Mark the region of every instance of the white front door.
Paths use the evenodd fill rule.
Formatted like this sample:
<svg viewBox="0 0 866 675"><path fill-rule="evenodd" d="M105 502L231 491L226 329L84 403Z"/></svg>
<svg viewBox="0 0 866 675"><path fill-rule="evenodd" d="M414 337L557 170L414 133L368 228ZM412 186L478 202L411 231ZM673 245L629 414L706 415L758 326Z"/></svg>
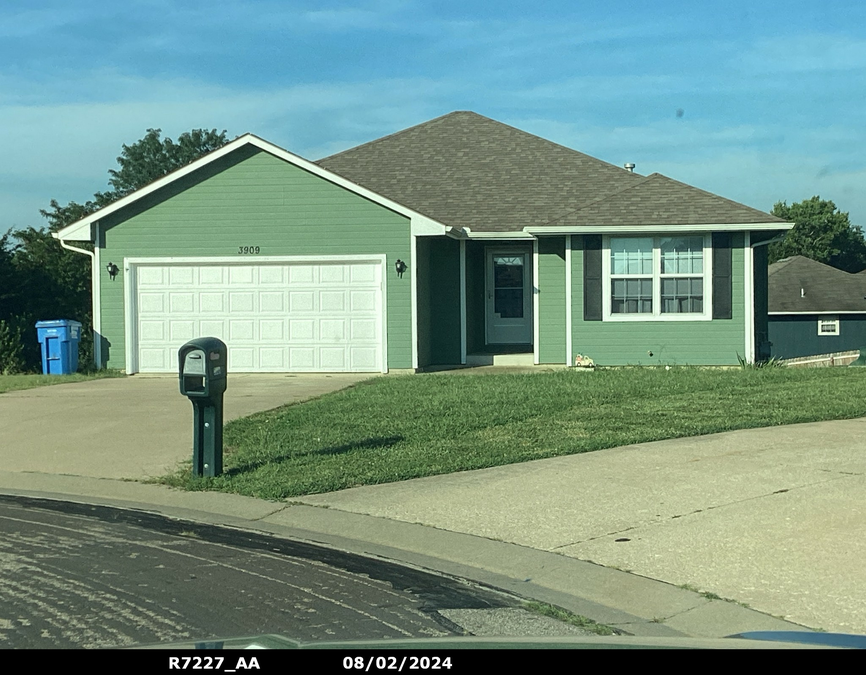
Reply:
<svg viewBox="0 0 866 675"><path fill-rule="evenodd" d="M487 253L486 314L486 335L488 344L532 344L532 322L531 313L532 303L530 262L532 257L527 250L489 249Z"/></svg>

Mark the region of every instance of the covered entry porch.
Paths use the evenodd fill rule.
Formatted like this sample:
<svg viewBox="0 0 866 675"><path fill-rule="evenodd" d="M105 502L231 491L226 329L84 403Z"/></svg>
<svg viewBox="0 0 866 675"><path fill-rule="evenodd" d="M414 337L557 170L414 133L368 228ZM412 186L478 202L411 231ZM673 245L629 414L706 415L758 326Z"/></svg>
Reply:
<svg viewBox="0 0 866 675"><path fill-rule="evenodd" d="M565 237L506 239L457 240L444 237L418 237L416 251L418 369L432 366L487 365L530 365L542 363L565 363ZM544 320L552 316L541 303L542 296L557 303L555 314L560 315L559 333L563 333L555 358L551 360L540 342ZM546 290L541 284L544 280L549 256L556 258L560 268L559 281Z"/></svg>

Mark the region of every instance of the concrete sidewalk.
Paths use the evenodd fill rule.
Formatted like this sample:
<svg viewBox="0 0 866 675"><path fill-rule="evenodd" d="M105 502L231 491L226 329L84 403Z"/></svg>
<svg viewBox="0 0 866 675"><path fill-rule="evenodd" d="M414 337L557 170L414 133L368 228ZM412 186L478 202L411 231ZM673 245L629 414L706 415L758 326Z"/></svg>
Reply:
<svg viewBox="0 0 866 675"><path fill-rule="evenodd" d="M866 418L750 430L642 444L589 453L301 498L302 503L488 538L595 563L727 598L804 625L835 632L866 633L866 492ZM656 615L668 625L685 629L679 618L659 608ZM738 605L716 601L716 610L730 610Z"/></svg>
<svg viewBox="0 0 866 675"><path fill-rule="evenodd" d="M0 394L0 492L142 509L170 516L303 539L459 576L553 604L637 635L718 637L749 630L819 629L866 634L866 540L864 536L865 419L750 430L645 444L476 471L361 488L278 503L219 493L187 493L123 480L161 474L189 455L191 415L174 378L142 378L138 376ZM358 377L287 388L285 375L269 378L237 376L232 385L233 417L348 385ZM66 425L60 430L47 411L62 410ZM117 403L139 390L138 406ZM142 452L142 443L159 452Z"/></svg>

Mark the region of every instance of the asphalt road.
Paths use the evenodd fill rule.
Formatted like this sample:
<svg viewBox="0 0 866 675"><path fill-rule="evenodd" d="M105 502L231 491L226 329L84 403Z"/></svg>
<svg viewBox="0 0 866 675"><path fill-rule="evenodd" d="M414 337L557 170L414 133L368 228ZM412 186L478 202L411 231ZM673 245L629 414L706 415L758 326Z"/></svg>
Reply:
<svg viewBox="0 0 866 675"><path fill-rule="evenodd" d="M461 627L445 617L462 611L514 607L518 599L451 578L304 543L170 519L150 513L54 501L0 496L0 648L95 648L200 640L273 633L305 641L424 637L439 637L465 633Z"/></svg>

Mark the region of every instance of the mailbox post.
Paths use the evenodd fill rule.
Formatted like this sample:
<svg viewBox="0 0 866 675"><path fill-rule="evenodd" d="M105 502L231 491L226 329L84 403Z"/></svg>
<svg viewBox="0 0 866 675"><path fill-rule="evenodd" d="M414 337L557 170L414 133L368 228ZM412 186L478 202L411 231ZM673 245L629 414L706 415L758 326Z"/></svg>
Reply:
<svg viewBox="0 0 866 675"><path fill-rule="evenodd" d="M179 351L179 369L180 393L187 396L192 403L194 412L193 435L193 476L221 476L223 465L223 397L226 387L227 346L217 338L196 338L182 346Z"/></svg>

